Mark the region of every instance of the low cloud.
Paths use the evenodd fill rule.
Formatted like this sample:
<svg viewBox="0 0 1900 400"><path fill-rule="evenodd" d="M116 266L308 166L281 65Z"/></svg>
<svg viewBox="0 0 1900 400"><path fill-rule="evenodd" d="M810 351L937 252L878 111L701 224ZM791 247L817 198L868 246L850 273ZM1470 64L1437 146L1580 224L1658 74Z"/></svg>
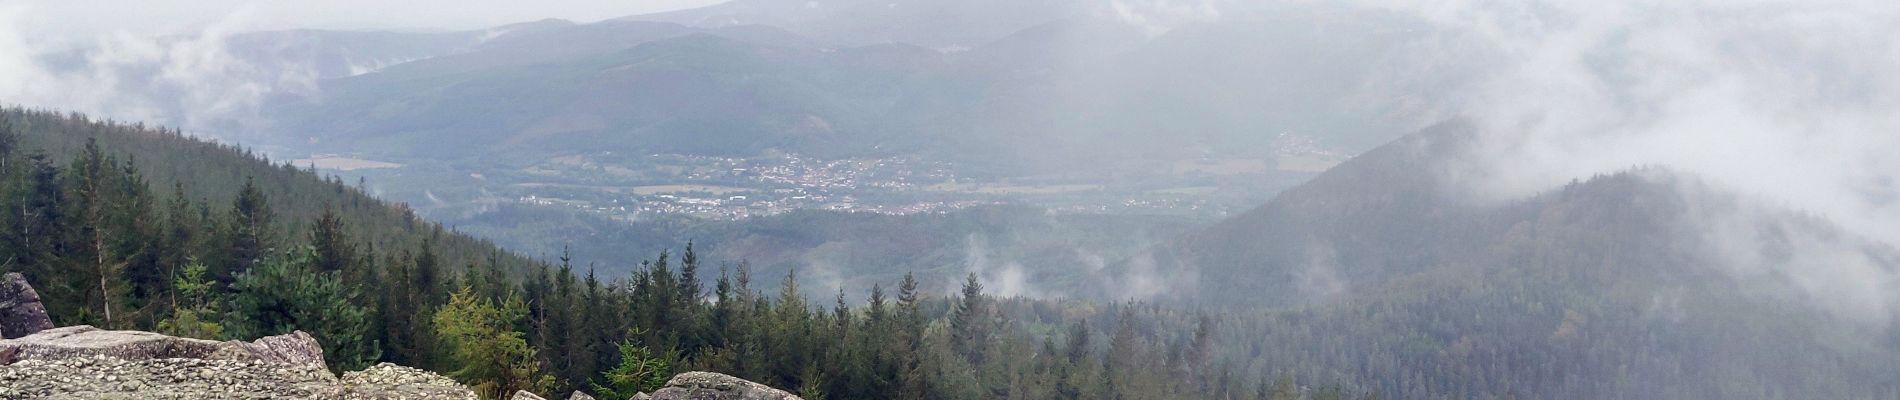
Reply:
<svg viewBox="0 0 1900 400"><path fill-rule="evenodd" d="M257 66L230 55L226 40L243 26L248 14L239 12L186 34L158 37L129 32L111 32L69 48L48 48L46 43L32 40L35 34L26 30L25 20L35 15L29 5L0 6L0 98L17 105L85 112L98 117L180 127L192 131L246 131L268 122L257 112L266 96L280 92L312 92L316 88L314 71L293 65Z"/></svg>
<svg viewBox="0 0 1900 400"><path fill-rule="evenodd" d="M1211 0L1110 0L1108 10L1115 19L1135 27L1151 37L1160 35L1182 25L1210 22L1222 17L1221 9Z"/></svg>
<svg viewBox="0 0 1900 400"><path fill-rule="evenodd" d="M1417 16L1445 30L1451 39L1430 50L1447 57L1474 60L1472 78L1449 89L1462 95L1434 104L1436 115L1468 119L1481 131L1476 149L1462 159L1450 160L1446 175L1480 200L1515 199L1553 188L1572 179L1649 164L1683 172L1779 209L1792 209L1841 226L1847 233L1892 245L1900 238L1900 112L1900 32L1900 3L1871 1L1773 2L1579 2L1557 1L1505 2L1477 0L1429 3L1368 2L1374 6ZM1763 244L1788 239L1764 236L1759 212L1699 210L1703 236L1729 256L1730 272L1741 278L1780 273L1824 307L1846 317L1881 319L1891 313L1895 274L1848 241L1788 241L1786 254L1768 258L1756 256Z"/></svg>
<svg viewBox="0 0 1900 400"><path fill-rule="evenodd" d="M987 237L971 233L966 239L965 254L966 273L975 275L983 286L986 294L1004 297L1016 297L1039 298L1050 297L1054 294L1031 283L1029 274L1021 263L1014 261L997 261L992 259L992 252ZM964 280L958 279L951 282L953 286L945 289L944 293L958 293Z"/></svg>

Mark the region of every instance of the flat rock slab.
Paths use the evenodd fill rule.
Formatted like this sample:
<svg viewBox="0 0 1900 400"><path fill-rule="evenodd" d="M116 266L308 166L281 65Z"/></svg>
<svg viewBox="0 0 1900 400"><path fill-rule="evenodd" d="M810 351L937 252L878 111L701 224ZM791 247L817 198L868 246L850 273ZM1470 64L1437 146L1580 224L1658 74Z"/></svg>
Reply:
<svg viewBox="0 0 1900 400"><path fill-rule="evenodd" d="M670 379L665 387L651 394L652 400L804 400L788 392L723 374L708 372L685 372L677 375Z"/></svg>
<svg viewBox="0 0 1900 400"><path fill-rule="evenodd" d="M260 362L278 365L313 366L325 369L320 346L314 338L300 331L289 334L261 338L253 342L231 341L224 342L176 337L141 331L110 331L82 325L44 330L21 338L0 340L0 353L8 353L13 362L32 360L55 360L100 356L130 361L174 358Z"/></svg>

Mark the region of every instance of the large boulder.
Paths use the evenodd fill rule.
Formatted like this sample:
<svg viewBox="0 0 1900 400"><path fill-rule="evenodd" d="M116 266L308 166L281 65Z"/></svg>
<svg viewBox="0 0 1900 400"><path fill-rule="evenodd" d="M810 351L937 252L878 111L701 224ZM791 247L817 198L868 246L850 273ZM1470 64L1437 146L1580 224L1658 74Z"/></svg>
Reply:
<svg viewBox="0 0 1900 400"><path fill-rule="evenodd" d="M10 353L13 362L38 359L55 360L93 356L100 356L129 361L176 358L257 362L279 365L312 366L322 370L325 366L320 345L312 336L300 331L289 334L261 338L253 342L231 341L216 341L177 337L142 331L112 331L82 325L49 329L16 339L0 340L0 353Z"/></svg>
<svg viewBox="0 0 1900 400"><path fill-rule="evenodd" d="M362 371L348 372L340 379L327 369L319 342L303 331L261 338L251 342L199 340L139 331L107 331L89 326L53 327L36 293L18 273L0 275L0 332L6 335L0 342L0 399L250 399L399 400L477 400L474 392L450 379L426 371L384 363Z"/></svg>
<svg viewBox="0 0 1900 400"><path fill-rule="evenodd" d="M28 284L23 275L16 273L7 273L0 277L0 338L9 339L19 338L54 327L36 291Z"/></svg>
<svg viewBox="0 0 1900 400"><path fill-rule="evenodd" d="M708 372L686 372L674 376L665 387L651 394L652 400L804 400L788 392L723 374Z"/></svg>
<svg viewBox="0 0 1900 400"><path fill-rule="evenodd" d="M29 398L75 399L114 398L168 399L476 400L475 392L447 378L425 371L382 363L363 371L346 373L340 380L325 367L317 340L300 332L263 338L252 342L199 340L138 331L111 331L82 326L48 329L19 339L0 340L0 353L13 362L0 362L0 399Z"/></svg>

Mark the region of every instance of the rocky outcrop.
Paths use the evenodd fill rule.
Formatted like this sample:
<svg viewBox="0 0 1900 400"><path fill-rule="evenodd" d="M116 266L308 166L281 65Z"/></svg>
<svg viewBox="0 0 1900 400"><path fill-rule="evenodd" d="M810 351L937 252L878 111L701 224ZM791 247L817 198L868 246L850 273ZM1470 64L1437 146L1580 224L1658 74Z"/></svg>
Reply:
<svg viewBox="0 0 1900 400"><path fill-rule="evenodd" d="M300 331L289 334L261 338L253 342L231 341L223 342L177 337L142 331L110 331L82 325L49 329L19 338L0 341L0 352L11 353L13 362L39 359L54 360L99 356L127 361L137 361L174 358L255 362L281 366L305 366L326 370L320 345L314 338Z"/></svg>
<svg viewBox="0 0 1900 400"><path fill-rule="evenodd" d="M0 340L0 399L40 398L65 399L134 398L144 400L171 399L317 399L372 400L475 400L474 392L452 380L430 372L383 363L362 371L348 372L339 378L326 369L318 341L303 332L261 338L253 342L199 340L138 331L107 331L84 325L49 329L15 339Z"/></svg>
<svg viewBox="0 0 1900 400"><path fill-rule="evenodd" d="M332 399L341 397L341 389L329 371L317 367L273 365L252 361L215 360L176 358L128 360L99 355L82 355L69 358L25 360L0 368L0 398L9 399L35 398L70 399L136 398L141 399L226 399L249 398Z"/></svg>
<svg viewBox="0 0 1900 400"><path fill-rule="evenodd" d="M338 377L327 371L318 340L303 332L261 338L251 342L199 340L139 331L115 331L83 326L53 328L31 287L17 274L7 274L0 283L0 330L25 333L0 340L0 399L84 399L117 398L148 400L181 399L332 399L355 400L476 400L475 392L447 378L426 371L384 363ZM659 391L634 395L633 400L803 400L791 393L719 373L689 372L676 375ZM546 400L524 390L513 395L512 400ZM589 394L574 392L569 400L594 400Z"/></svg>
<svg viewBox="0 0 1900 400"><path fill-rule="evenodd" d="M0 338L13 339L22 337L54 327L37 293L26 281L23 275L16 273L8 273L0 277Z"/></svg>
<svg viewBox="0 0 1900 400"><path fill-rule="evenodd" d="M425 371L383 363L362 371L345 373L340 379L327 370L319 341L302 331L267 337L248 342L199 340L139 331L109 331L87 326L53 328L36 293L17 272L0 277L0 331L7 337L0 341L0 399L266 399L421 400L476 400L475 392L445 377Z"/></svg>
<svg viewBox="0 0 1900 400"><path fill-rule="evenodd" d="M687 372L674 376L665 387L652 393L650 399L655 400L803 400L788 392L723 374L708 372Z"/></svg>
<svg viewBox="0 0 1900 400"><path fill-rule="evenodd" d="M410 399L445 400L473 400L477 398L473 391L448 378L423 370L386 363L381 363L361 371L345 372L340 380L343 391L342 398L346 400L406 400Z"/></svg>

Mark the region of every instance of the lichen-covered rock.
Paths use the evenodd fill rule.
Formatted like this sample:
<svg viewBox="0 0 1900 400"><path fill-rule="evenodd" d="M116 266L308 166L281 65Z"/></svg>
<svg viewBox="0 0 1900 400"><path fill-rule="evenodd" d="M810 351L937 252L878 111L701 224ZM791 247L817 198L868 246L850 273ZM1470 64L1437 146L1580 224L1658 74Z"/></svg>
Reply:
<svg viewBox="0 0 1900 400"><path fill-rule="evenodd" d="M579 391L575 391L570 395L569 400L596 400L594 397L583 392Z"/></svg>
<svg viewBox="0 0 1900 400"><path fill-rule="evenodd" d="M26 281L23 275L16 273L8 273L0 277L0 338L11 339L22 337L54 327L37 293Z"/></svg>
<svg viewBox="0 0 1900 400"><path fill-rule="evenodd" d="M650 394L643 392L639 392L628 399L630 400L653 400Z"/></svg>
<svg viewBox="0 0 1900 400"><path fill-rule="evenodd" d="M687 372L676 375L668 381L667 386L651 394L651 400L804 400L788 392L723 374L708 372Z"/></svg>
<svg viewBox="0 0 1900 400"><path fill-rule="evenodd" d="M448 378L423 370L386 363L381 363L360 371L345 372L341 380L344 400L474 400L478 397L472 390Z"/></svg>
<svg viewBox="0 0 1900 400"><path fill-rule="evenodd" d="M113 398L150 400L173 399L243 399L266 398L301 399L337 399L342 394L335 377L319 366L274 365L253 361L214 360L176 358L128 360L99 355L89 355L71 358L25 360L0 368L0 399L96 399Z"/></svg>
<svg viewBox="0 0 1900 400"><path fill-rule="evenodd" d="M49 329L16 339L0 340L0 352L10 352L14 361L42 359L57 360L90 356L103 356L129 361L174 358L259 362L277 365L312 366L318 369L326 369L320 346L314 338L300 331L289 334L261 338L253 342L231 341L223 342L177 337L142 331L111 331L83 325Z"/></svg>
<svg viewBox="0 0 1900 400"><path fill-rule="evenodd" d="M256 360L277 364L296 365L314 365L327 368L320 343L312 336L302 331L294 331L288 334L263 337L250 342L234 341L223 342L219 350L210 357L215 359Z"/></svg>
<svg viewBox="0 0 1900 400"><path fill-rule="evenodd" d="M362 371L347 373L340 379L327 370L319 341L303 332L260 338L252 342L199 340L139 331L109 331L87 326L53 328L36 294L18 273L0 276L0 332L6 335L0 342L0 399L132 399L147 400L192 399L452 400L477 400L473 390L431 372L384 363Z"/></svg>
<svg viewBox="0 0 1900 400"><path fill-rule="evenodd" d="M523 390L524 391L518 391L511 396L510 400L547 400L544 398L527 391Z"/></svg>
<svg viewBox="0 0 1900 400"><path fill-rule="evenodd" d="M301 332L264 338L251 342L222 342L174 337L147 332L102 330L84 326L51 329L17 339L0 340L0 354L10 354L18 361L0 364L0 399L90 399L111 398L148 400L179 399L470 400L477 399L473 391L445 377L417 369L382 364L338 378L325 368L320 347L314 338Z"/></svg>

